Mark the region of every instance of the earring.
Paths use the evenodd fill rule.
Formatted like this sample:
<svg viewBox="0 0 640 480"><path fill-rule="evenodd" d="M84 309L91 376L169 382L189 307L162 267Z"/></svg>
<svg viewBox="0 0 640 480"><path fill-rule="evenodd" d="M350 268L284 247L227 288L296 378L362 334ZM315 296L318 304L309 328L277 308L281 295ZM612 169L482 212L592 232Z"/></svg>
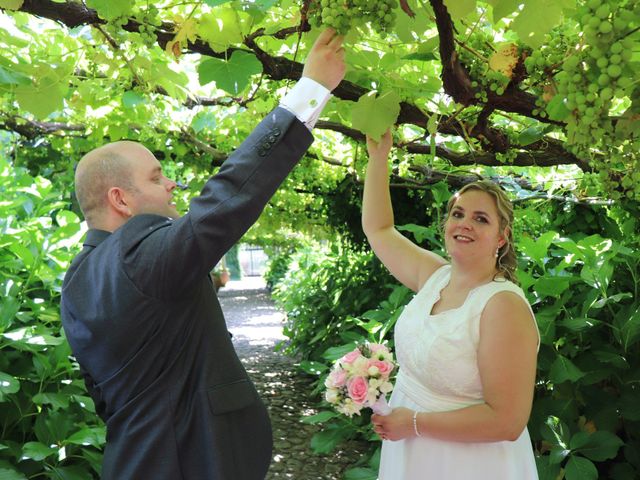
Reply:
<svg viewBox="0 0 640 480"><path fill-rule="evenodd" d="M499 252L500 248L499 246L496 250L495 255L496 259L499 255Z"/></svg>

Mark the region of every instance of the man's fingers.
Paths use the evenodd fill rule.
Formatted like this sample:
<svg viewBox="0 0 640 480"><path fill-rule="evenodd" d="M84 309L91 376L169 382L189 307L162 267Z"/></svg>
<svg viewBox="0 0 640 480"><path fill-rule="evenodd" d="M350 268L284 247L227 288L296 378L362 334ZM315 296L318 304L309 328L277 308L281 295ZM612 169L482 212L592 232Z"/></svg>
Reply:
<svg viewBox="0 0 640 480"><path fill-rule="evenodd" d="M341 50L344 39L344 36L335 34L330 40L328 44L331 47L336 49L337 50Z"/></svg>
<svg viewBox="0 0 640 480"><path fill-rule="evenodd" d="M332 28L327 28L318 36L315 42L315 45L328 45L332 39L336 36L336 31Z"/></svg>

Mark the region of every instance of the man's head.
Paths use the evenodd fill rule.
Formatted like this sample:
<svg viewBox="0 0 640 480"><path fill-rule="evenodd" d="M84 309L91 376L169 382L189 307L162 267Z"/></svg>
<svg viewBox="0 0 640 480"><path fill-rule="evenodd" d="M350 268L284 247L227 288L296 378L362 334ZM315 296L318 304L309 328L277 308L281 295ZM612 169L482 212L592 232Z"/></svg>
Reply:
<svg viewBox="0 0 640 480"><path fill-rule="evenodd" d="M76 195L89 227L112 231L118 228L134 215L147 213L176 218L180 216L172 200L172 193L176 186L174 182L163 175L160 163L150 151L138 143L129 141L122 141L105 145L86 154L79 162L75 176Z"/></svg>

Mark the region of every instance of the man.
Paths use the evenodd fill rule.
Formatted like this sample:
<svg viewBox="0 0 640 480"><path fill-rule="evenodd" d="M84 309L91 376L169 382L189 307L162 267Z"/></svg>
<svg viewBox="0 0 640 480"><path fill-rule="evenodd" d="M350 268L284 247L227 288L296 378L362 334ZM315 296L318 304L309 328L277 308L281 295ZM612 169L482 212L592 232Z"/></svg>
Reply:
<svg viewBox="0 0 640 480"><path fill-rule="evenodd" d="M90 229L80 254L73 261L63 284L61 308L65 332L99 413L108 426L102 476L106 480L257 480L265 477L271 457L272 441L270 421L265 407L235 353L208 272L253 223L284 178L304 154L313 140L310 130L331 93L344 77L342 38L329 29L319 36L307 58L302 78L274 111L268 114L191 203L189 212L181 218L171 200L176 183L164 176L160 164L151 152L136 142L113 142L88 153L79 163L75 179L78 199Z"/></svg>

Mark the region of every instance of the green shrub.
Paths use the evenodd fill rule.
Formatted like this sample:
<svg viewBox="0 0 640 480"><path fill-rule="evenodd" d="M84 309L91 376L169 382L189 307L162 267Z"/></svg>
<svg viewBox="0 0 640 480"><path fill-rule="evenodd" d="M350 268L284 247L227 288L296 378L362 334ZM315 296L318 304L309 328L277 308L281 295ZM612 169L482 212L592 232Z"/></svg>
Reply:
<svg viewBox="0 0 640 480"><path fill-rule="evenodd" d="M0 444L0 478L10 480L41 478L79 480L97 477L100 470L101 450L105 440L105 427L95 413L93 402L88 396L62 331L59 314L59 295L64 272L76 250L82 232L79 218L67 209L67 204L60 200L61 195L47 179L31 177L25 170L13 168L5 159L0 158L0 318L0 429L2 433Z"/></svg>

